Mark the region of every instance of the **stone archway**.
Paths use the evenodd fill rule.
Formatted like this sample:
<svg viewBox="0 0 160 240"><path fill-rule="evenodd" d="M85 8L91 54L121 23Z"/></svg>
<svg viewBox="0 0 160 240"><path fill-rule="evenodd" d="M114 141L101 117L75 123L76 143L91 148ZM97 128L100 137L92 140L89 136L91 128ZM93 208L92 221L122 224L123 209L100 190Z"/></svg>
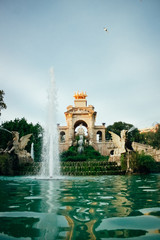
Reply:
<svg viewBox="0 0 160 240"><path fill-rule="evenodd" d="M88 136L88 127L87 123L83 120L79 120L75 122L77 123L74 124L74 136L75 136L79 128L82 127L84 131L84 135L87 136Z"/></svg>
<svg viewBox="0 0 160 240"><path fill-rule="evenodd" d="M95 125L96 117L97 113L94 109L94 105L88 105L87 107L87 99L86 101L87 94L84 92L78 92L74 94L75 101L74 99L74 106L70 105L67 108L67 112L66 110L65 115L67 126L60 126L58 127L59 131L59 133L62 132L60 136L60 151L66 151L69 147L73 145L76 138L76 133L78 126L79 128L82 123L81 129L79 129L78 134L79 135L83 134L84 137L85 135L85 140L89 142L87 143L92 146L102 154L105 155L108 153L111 148L109 148L110 144L111 143L106 143L105 138L105 124L99 125ZM82 128L84 128L84 132L83 130ZM65 137L65 141L64 143L64 139ZM97 140L98 137L98 142Z"/></svg>

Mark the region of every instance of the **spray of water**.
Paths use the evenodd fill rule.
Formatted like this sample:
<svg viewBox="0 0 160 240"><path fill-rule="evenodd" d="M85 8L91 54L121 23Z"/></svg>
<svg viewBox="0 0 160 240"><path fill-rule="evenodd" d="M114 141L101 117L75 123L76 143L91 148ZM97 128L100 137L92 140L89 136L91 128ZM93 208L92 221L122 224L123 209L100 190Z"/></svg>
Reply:
<svg viewBox="0 0 160 240"><path fill-rule="evenodd" d="M131 132L137 128L134 126L132 126L128 131L128 133Z"/></svg>
<svg viewBox="0 0 160 240"><path fill-rule="evenodd" d="M12 132L4 128L0 127L0 129L7 132L12 134Z"/></svg>
<svg viewBox="0 0 160 240"><path fill-rule="evenodd" d="M34 143L32 141L31 148L31 154L30 152L31 156L31 157L34 161Z"/></svg>
<svg viewBox="0 0 160 240"><path fill-rule="evenodd" d="M58 142L57 120L57 93L55 81L54 76L53 67L50 71L51 75L51 80L48 95L48 96L47 117L45 129L43 135L43 142L42 159L42 163L41 176L43 177L47 177L54 178L60 175L59 153Z"/></svg>

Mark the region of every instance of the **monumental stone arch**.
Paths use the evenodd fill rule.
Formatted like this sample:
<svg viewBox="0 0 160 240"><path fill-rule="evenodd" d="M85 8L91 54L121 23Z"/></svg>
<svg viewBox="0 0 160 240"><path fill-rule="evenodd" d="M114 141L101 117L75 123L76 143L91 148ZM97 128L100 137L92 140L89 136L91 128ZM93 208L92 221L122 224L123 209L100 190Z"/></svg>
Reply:
<svg viewBox="0 0 160 240"><path fill-rule="evenodd" d="M92 146L97 150L103 155L109 155L111 151L114 147L112 142L107 142L105 139L105 124L99 125L95 125L96 117L97 113L94 109L94 106L90 105L87 106L87 102L86 98L87 96L86 92L81 91L83 92L76 92L74 95L74 106L70 105L67 107L67 111L64 113L65 115L67 126L58 126L59 136L59 146L60 152L67 151L70 146L74 145L75 138L77 133L76 132L76 128L80 127L84 128L85 136L88 142L88 144Z"/></svg>

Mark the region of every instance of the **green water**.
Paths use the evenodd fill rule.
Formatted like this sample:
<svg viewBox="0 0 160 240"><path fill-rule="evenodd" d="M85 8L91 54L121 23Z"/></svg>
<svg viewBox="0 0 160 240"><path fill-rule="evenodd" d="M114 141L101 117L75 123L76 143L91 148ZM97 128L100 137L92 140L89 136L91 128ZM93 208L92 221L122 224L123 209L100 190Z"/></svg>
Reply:
<svg viewBox="0 0 160 240"><path fill-rule="evenodd" d="M44 239L48 240L53 239L78 239L82 240L107 239L140 239L160 239L160 175L154 175L136 176L114 176L92 177L68 177L57 180L40 180L32 178L16 177L0 177L0 239Z"/></svg>

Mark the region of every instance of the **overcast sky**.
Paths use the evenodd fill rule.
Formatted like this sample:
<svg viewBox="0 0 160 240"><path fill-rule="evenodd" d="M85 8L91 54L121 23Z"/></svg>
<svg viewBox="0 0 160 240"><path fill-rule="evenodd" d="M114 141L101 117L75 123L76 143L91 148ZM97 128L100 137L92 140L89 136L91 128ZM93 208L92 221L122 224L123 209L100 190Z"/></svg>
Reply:
<svg viewBox="0 0 160 240"><path fill-rule="evenodd" d="M97 118L96 125L105 122L107 126L117 121L122 121L133 124L137 127L141 128L149 126L156 122L160 122L160 0L46 0L0 0L0 89L4 90L5 94L4 100L7 105L7 109L2 111L1 122L8 120L25 117L29 122L44 124L46 113L47 91L50 80L49 68L53 67L58 91L58 122L62 125L66 125L64 113L68 105L74 105L74 100L73 96L75 91L86 91L88 95L88 105L92 104L97 112ZM109 32L103 31L106 26Z"/></svg>

